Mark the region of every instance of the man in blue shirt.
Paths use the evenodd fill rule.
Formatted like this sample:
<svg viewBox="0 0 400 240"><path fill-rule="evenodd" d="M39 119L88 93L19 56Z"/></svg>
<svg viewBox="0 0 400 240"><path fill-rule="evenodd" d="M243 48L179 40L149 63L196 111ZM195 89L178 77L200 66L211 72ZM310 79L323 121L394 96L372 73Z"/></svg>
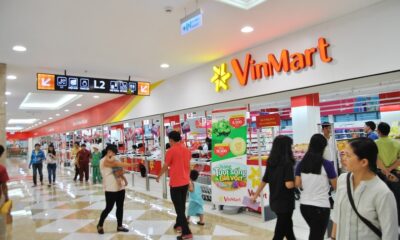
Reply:
<svg viewBox="0 0 400 240"><path fill-rule="evenodd" d="M367 137L375 141L376 140L379 138L377 134L376 132L375 134L376 124L372 121L367 121L366 123L365 121L364 132L365 132Z"/></svg>
<svg viewBox="0 0 400 240"><path fill-rule="evenodd" d="M43 151L40 148L41 145L37 143L36 145L35 143L35 149L32 151L30 163L29 164L29 168L33 167L33 180L34 184L33 187L36 187L37 185L37 172L39 172L40 179L41 183L42 186L43 184L43 175L42 170L43 166L43 162L45 159L45 155Z"/></svg>

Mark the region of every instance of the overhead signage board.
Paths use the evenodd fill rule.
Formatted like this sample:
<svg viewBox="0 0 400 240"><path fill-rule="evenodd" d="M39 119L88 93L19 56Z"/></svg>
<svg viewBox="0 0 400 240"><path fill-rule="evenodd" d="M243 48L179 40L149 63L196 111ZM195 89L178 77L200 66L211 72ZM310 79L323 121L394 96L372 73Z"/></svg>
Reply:
<svg viewBox="0 0 400 240"><path fill-rule="evenodd" d="M256 124L257 128L267 127L280 126L280 115L278 114L270 114L268 115L261 115L256 117Z"/></svg>
<svg viewBox="0 0 400 240"><path fill-rule="evenodd" d="M201 9L197 9L197 10L188 15L180 20L181 35L184 35L202 26L203 21Z"/></svg>
<svg viewBox="0 0 400 240"><path fill-rule="evenodd" d="M80 92L95 93L122 94L133 95L146 96L150 96L150 82L145 82L131 81L111 79L91 78L87 77L75 76L38 73L37 76L37 90L58 91Z"/></svg>

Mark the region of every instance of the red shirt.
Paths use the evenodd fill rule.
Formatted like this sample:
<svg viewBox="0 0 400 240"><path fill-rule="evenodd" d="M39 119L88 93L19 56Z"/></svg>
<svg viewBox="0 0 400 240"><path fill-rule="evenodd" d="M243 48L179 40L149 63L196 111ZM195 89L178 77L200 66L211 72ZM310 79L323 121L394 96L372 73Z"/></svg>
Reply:
<svg viewBox="0 0 400 240"><path fill-rule="evenodd" d="M84 151L83 149L81 150L77 153L77 157L79 164L89 164L90 159L91 155L91 152L90 151L86 149Z"/></svg>
<svg viewBox="0 0 400 240"><path fill-rule="evenodd" d="M5 183L9 181L9 177L6 169L3 165L0 164L0 184L3 183Z"/></svg>
<svg viewBox="0 0 400 240"><path fill-rule="evenodd" d="M166 158L165 162L168 167L169 165L170 187L178 187L188 185L190 181L190 168L191 152L182 144L179 143L172 146L166 153Z"/></svg>

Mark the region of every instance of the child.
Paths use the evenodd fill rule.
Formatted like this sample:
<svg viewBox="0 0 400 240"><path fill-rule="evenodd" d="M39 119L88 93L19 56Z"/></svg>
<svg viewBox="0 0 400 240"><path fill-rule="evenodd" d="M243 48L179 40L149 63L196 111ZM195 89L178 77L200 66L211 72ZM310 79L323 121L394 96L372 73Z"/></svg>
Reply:
<svg viewBox="0 0 400 240"><path fill-rule="evenodd" d="M117 178L117 181L120 187L121 187L123 183L126 187L128 184L128 182L124 175L125 172L123 168L121 167L114 167L112 168L114 176ZM118 159L117 157L116 159Z"/></svg>
<svg viewBox="0 0 400 240"><path fill-rule="evenodd" d="M204 221L204 213L203 206L204 204L202 196L202 192L200 184L199 184L195 182L198 178L199 174L199 172L193 169L190 173L190 177L191 181L189 185L189 197L188 218L188 223L189 221L191 216L199 216L200 220L197 224L202 226L205 224Z"/></svg>
<svg viewBox="0 0 400 240"><path fill-rule="evenodd" d="M99 146L97 145L92 145L93 150L92 155L92 159L91 163L93 171L93 184L100 183L102 182L102 177L100 171L100 161L102 157L102 153L99 150Z"/></svg>

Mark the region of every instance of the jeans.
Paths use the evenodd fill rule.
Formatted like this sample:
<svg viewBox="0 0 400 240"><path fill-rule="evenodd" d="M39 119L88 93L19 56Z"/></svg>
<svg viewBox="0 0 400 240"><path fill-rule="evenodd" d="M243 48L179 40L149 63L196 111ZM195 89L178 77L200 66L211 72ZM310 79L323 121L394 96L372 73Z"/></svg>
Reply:
<svg viewBox="0 0 400 240"><path fill-rule="evenodd" d="M324 239L324 236L326 232L329 221L330 214L330 210L329 208L325 208L307 205L301 205L300 208L303 217L306 221L310 228L310 232L309 239L312 240L320 240Z"/></svg>
<svg viewBox="0 0 400 240"><path fill-rule="evenodd" d="M57 167L56 163L52 163L54 164L47 164L48 176L49 184L54 183L55 183L56 175L56 167Z"/></svg>
<svg viewBox="0 0 400 240"><path fill-rule="evenodd" d="M296 239L293 231L293 222L292 220L293 210L290 211L285 213L276 213L277 217L277 223L276 223L274 235L273 240L283 240L285 236L287 240L294 240Z"/></svg>
<svg viewBox="0 0 400 240"><path fill-rule="evenodd" d="M186 235L191 234L191 232L188 225L187 219L185 213L186 209L186 200L188 189L188 185L184 185L186 186L175 187L171 187L170 189L171 199L174 205L175 210L177 215L175 227L181 227L182 229L182 235Z"/></svg>
<svg viewBox="0 0 400 240"><path fill-rule="evenodd" d="M33 174L33 179L34 185L37 185L37 172L39 172L40 180L41 183L43 183L43 175L42 168L43 170L43 165L42 163L38 163L36 164L32 164Z"/></svg>
<svg viewBox="0 0 400 240"><path fill-rule="evenodd" d="M112 210L115 203L117 208L116 211L116 215L117 219L118 227L122 227L123 217L123 211L125 195L125 190L120 190L122 191L114 192L105 192L106 203L106 207L101 214L98 226L103 227L104 222L108 215L111 211Z"/></svg>
<svg viewBox="0 0 400 240"><path fill-rule="evenodd" d="M82 182L83 181L83 177L85 174L85 181L88 182L89 180L89 165L88 163L86 164L80 164L79 173L80 178L78 179Z"/></svg>

